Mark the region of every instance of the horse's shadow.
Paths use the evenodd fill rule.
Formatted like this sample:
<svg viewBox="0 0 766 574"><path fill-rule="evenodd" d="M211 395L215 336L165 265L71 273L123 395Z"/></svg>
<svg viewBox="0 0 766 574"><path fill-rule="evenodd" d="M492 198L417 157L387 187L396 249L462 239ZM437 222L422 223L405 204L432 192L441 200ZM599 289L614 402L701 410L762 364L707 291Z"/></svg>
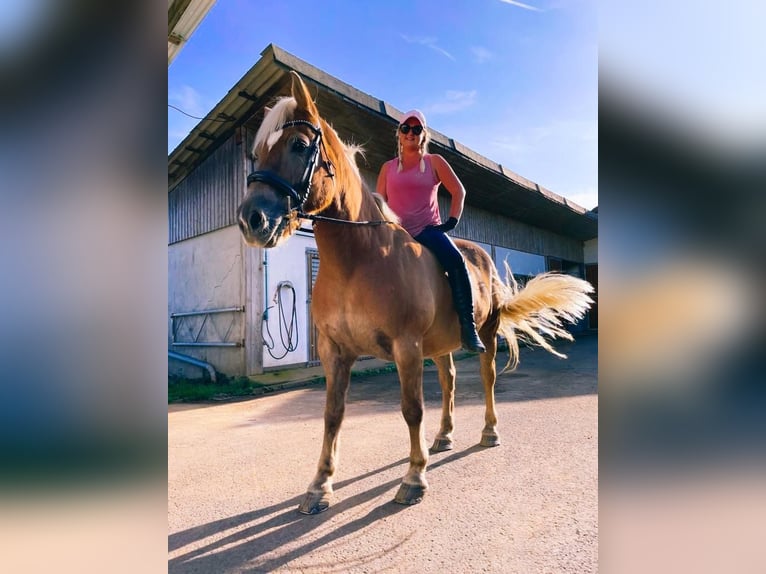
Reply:
<svg viewBox="0 0 766 574"><path fill-rule="evenodd" d="M304 495L294 497L276 505L211 522L169 535L168 550L173 551L226 530L239 527L279 512L264 522L240 529L229 535L169 560L167 572L179 574L189 572L222 572L231 569L239 569L244 565L275 551L285 544L296 540L322 525L328 520L376 498L398 485L401 479L397 478L350 497L337 501L328 511L318 515L306 516L299 513L296 508ZM319 538L267 560L258 563L254 571L270 571L318 548L362 530L380 519L391 516L409 508L389 500L373 509L364 516L343 524ZM337 483L335 487L336 492L351 484L406 463L409 459L405 458L375 470ZM484 449L477 444L462 451L451 454L429 465L430 471Z"/></svg>

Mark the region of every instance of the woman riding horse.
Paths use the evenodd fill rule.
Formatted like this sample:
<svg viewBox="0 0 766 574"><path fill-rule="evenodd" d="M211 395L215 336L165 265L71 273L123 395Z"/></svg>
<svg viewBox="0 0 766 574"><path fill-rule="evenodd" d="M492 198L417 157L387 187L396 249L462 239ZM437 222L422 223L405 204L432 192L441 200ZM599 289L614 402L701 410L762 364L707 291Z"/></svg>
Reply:
<svg viewBox="0 0 766 574"><path fill-rule="evenodd" d="M353 362L361 355L372 355L396 363L401 387L401 409L409 430L410 444L409 466L394 500L401 504L420 503L428 487L425 473L428 457L423 420L424 406L422 382L424 357L432 357L437 367L442 391L442 416L432 449L437 452L452 449L455 379L455 368L451 352L461 347L461 328L452 304L452 293L443 269L434 255L397 223L392 211L364 189L354 158L355 149L345 145L321 117L303 81L293 71L292 97L282 98L265 117L256 135L253 149L257 170L248 176L248 193L238 209L237 219L246 244L263 248L275 247L292 235L306 218L314 220L314 234L321 262L313 291L312 313L319 335L317 347L326 375L327 397L324 416L324 438L317 471L298 510L311 515L329 508L338 458L338 442ZM560 356L543 335L573 339L561 322L581 318L591 301L587 294L594 289L585 281L565 275L550 274L534 277L521 291L501 281L490 256L479 246L467 241L455 240L466 263L473 291L475 319L485 351L479 357L485 396L485 421L480 444L487 447L499 445L494 393L497 333L504 335L509 347L509 366L518 363L518 334Z"/></svg>
<svg viewBox="0 0 766 574"><path fill-rule="evenodd" d="M464 349L476 352L487 351L476 332L471 285L465 263L459 250L446 234L457 225L462 214L466 192L461 182L445 159L439 155L427 153L429 138L425 116L418 110L412 110L405 115L397 130L397 157L384 163L380 170L377 182L377 191L400 218L402 226L418 241L430 249L446 272L461 326L461 341ZM437 197L437 192L441 183L451 195L451 205L447 222L441 222Z"/></svg>

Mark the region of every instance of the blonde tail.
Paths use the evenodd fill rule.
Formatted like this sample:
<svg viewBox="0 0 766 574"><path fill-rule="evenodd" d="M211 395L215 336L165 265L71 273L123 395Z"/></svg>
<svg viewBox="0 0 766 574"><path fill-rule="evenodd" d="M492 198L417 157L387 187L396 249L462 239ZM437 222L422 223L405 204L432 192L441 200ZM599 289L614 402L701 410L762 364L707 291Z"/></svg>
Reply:
<svg viewBox="0 0 766 574"><path fill-rule="evenodd" d="M509 348L509 359L504 369L515 369L519 361L519 339L526 343L540 346L558 357L567 357L553 348L548 339L562 338L572 341L573 337L565 328L564 322L574 323L583 316L593 302L588 294L595 290L587 281L571 276L557 273L543 273L532 278L523 288L519 288L506 262L508 282L504 283L498 278L501 309L500 325L498 331L507 340Z"/></svg>

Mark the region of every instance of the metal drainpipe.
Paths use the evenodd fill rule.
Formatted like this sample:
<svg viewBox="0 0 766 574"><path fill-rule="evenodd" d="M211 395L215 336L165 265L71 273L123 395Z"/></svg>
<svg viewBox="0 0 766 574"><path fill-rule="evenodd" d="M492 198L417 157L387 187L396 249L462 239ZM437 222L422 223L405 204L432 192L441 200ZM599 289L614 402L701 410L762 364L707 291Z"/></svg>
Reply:
<svg viewBox="0 0 766 574"><path fill-rule="evenodd" d="M217 383L217 377L215 368L210 364L192 357L169 350L168 355L170 358L196 366L207 370L213 383Z"/></svg>
<svg viewBox="0 0 766 574"><path fill-rule="evenodd" d="M264 249L263 252L264 258L263 262L264 274L264 295L262 320L268 320L268 251Z"/></svg>

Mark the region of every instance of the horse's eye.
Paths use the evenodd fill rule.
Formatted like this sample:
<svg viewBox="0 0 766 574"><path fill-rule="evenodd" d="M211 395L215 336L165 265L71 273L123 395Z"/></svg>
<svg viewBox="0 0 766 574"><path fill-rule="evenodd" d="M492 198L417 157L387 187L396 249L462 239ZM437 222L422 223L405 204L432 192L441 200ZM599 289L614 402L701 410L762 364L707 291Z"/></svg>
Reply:
<svg viewBox="0 0 766 574"><path fill-rule="evenodd" d="M301 153L305 152L308 148L308 144L302 140L300 139L296 139L292 144L292 151L296 153Z"/></svg>

